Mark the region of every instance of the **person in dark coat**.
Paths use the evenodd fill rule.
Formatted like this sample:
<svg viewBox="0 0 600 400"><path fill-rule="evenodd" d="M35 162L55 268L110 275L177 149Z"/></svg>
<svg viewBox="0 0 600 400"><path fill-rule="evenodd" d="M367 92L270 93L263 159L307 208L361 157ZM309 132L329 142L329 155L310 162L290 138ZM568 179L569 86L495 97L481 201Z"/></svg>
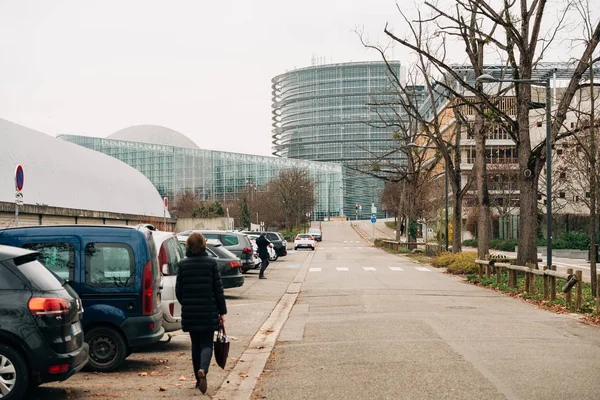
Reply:
<svg viewBox="0 0 600 400"><path fill-rule="evenodd" d="M186 242L186 258L180 261L176 284L176 296L182 307L182 330L189 333L192 345L192 355L194 374L197 378L197 386L202 393L206 393L207 385L206 375L208 371L213 352L213 344L214 332L218 330L220 324L224 324L224 316L227 312L226 304L221 277L215 260L206 254L206 239L200 233L191 233Z"/></svg>
<svg viewBox="0 0 600 400"><path fill-rule="evenodd" d="M266 279L264 273L269 263L269 257L268 248L272 243L266 238L266 234L264 231L260 236L260 237L256 239L256 243L258 250L258 254L261 260L261 267L259 275L259 279Z"/></svg>

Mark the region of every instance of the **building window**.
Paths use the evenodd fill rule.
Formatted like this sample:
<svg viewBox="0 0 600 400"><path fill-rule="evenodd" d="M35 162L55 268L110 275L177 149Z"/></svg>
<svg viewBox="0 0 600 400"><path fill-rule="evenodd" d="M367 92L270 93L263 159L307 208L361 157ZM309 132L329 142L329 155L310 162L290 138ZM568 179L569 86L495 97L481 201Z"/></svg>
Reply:
<svg viewBox="0 0 600 400"><path fill-rule="evenodd" d="M590 192L586 192L585 196L586 198L590 198L591 194L590 196Z"/></svg>
<svg viewBox="0 0 600 400"><path fill-rule="evenodd" d="M573 122L570 123L570 128L573 129L575 128L575 123Z"/></svg>
<svg viewBox="0 0 600 400"><path fill-rule="evenodd" d="M543 195L539 194L537 196L538 201L541 201L542 200L542 196Z"/></svg>
<svg viewBox="0 0 600 400"><path fill-rule="evenodd" d="M559 175L559 178L562 179L566 179L566 174L565 172L561 172Z"/></svg>
<svg viewBox="0 0 600 400"><path fill-rule="evenodd" d="M578 195L576 195L575 197L574 195L574 200L575 202L579 202L580 199Z"/></svg>
<svg viewBox="0 0 600 400"><path fill-rule="evenodd" d="M536 124L537 127L542 127L542 123L543 125L542 121L538 121Z"/></svg>
<svg viewBox="0 0 600 400"><path fill-rule="evenodd" d="M556 151L557 155L561 155L563 154L563 150L561 149L557 149Z"/></svg>
<svg viewBox="0 0 600 400"><path fill-rule="evenodd" d="M565 192L561 192L563 191L559 192L559 198L563 198L562 199L566 198L566 196Z"/></svg>

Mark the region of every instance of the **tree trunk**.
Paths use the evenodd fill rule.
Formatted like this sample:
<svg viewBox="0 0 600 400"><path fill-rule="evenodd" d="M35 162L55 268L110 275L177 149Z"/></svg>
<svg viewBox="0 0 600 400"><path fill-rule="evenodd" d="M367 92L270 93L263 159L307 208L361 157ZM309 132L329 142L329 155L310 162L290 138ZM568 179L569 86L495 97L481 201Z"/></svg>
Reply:
<svg viewBox="0 0 600 400"><path fill-rule="evenodd" d="M403 216L403 205L402 196L398 196L398 206L396 222L396 234L395 239L398 243L399 242L401 238L401 227ZM404 182L403 185L404 187Z"/></svg>
<svg viewBox="0 0 600 400"><path fill-rule="evenodd" d="M527 177L522 176L520 183L520 213L518 247L517 261L519 265L525 265L525 263L537 263L537 228L538 230L537 209L538 175L533 173L531 176Z"/></svg>
<svg viewBox="0 0 600 400"><path fill-rule="evenodd" d="M597 164L597 139L595 135L595 110L594 75L593 66L590 62L590 130L589 134L590 140L590 211L591 218L590 229L590 264L591 282L592 296L600 296L597 286L597 270L596 247L597 211L597 172L596 168Z"/></svg>
<svg viewBox="0 0 600 400"><path fill-rule="evenodd" d="M459 190L453 190L453 196L454 200L452 220L452 253L458 253L462 251L462 197Z"/></svg>
<svg viewBox="0 0 600 400"><path fill-rule="evenodd" d="M484 259L489 252L490 228L490 200L489 196L487 176L485 160L486 140L486 131L483 122L483 118L480 114L476 114L475 125L476 156L474 169L476 174L476 181L479 211L478 216L477 233L478 259Z"/></svg>

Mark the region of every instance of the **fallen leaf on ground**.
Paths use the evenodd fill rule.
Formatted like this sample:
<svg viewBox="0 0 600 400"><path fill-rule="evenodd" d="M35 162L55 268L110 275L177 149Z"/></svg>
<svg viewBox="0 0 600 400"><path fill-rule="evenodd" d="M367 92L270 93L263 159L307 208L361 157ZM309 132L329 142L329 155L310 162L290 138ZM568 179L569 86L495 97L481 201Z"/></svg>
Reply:
<svg viewBox="0 0 600 400"><path fill-rule="evenodd" d="M239 376L243 378L247 378L249 375L245 373L239 373Z"/></svg>
<svg viewBox="0 0 600 400"><path fill-rule="evenodd" d="M187 379L183 376L180 376L178 380L180 381L184 381Z"/></svg>
<svg viewBox="0 0 600 400"><path fill-rule="evenodd" d="M141 372L142 373L138 373L140 374L138 375L143 377L149 375L145 372Z"/></svg>
<svg viewBox="0 0 600 400"><path fill-rule="evenodd" d="M159 390L161 391L165 391L168 389L165 387L160 387Z"/></svg>

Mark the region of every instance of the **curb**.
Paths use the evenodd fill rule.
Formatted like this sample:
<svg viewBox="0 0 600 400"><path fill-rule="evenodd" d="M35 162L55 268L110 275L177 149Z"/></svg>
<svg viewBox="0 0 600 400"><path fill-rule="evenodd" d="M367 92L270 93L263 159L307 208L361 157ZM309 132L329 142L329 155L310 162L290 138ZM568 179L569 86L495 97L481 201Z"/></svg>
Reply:
<svg viewBox="0 0 600 400"><path fill-rule="evenodd" d="M212 399L232 400L230 399L241 400L250 399L257 383L276 343L278 337L296 301L308 271L309 266L316 252L311 252L277 304L267 319L250 342L247 349L243 353Z"/></svg>

